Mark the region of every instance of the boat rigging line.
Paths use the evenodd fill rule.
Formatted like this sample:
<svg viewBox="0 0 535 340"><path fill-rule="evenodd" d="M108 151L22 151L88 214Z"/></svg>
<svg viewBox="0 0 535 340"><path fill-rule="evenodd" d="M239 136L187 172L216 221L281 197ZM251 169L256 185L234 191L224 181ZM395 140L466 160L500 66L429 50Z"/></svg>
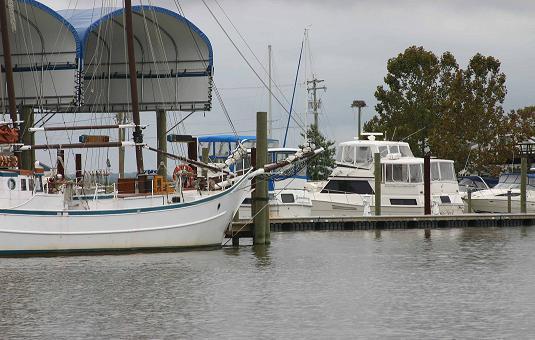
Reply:
<svg viewBox="0 0 535 340"><path fill-rule="evenodd" d="M205 0L201 0L213 18L229 40L234 47L238 53L255 75L265 88L269 91L269 87L264 80L258 73L233 40L223 26L219 20L208 5ZM279 98L279 97L273 94L273 91L270 91L270 95L274 97L276 101L288 115L290 115L292 119L302 131L306 130L301 123L296 120L294 116L292 116L286 107Z"/></svg>

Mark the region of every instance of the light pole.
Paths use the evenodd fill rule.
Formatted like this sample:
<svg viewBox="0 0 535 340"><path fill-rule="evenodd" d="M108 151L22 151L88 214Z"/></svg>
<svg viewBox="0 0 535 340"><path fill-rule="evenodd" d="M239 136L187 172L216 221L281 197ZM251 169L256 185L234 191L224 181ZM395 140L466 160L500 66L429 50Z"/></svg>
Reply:
<svg viewBox="0 0 535 340"><path fill-rule="evenodd" d="M360 141L361 137L361 132L362 134L361 125L361 109L365 107L367 107L366 102L363 100L354 100L351 106L353 108L358 108L358 131L357 136Z"/></svg>

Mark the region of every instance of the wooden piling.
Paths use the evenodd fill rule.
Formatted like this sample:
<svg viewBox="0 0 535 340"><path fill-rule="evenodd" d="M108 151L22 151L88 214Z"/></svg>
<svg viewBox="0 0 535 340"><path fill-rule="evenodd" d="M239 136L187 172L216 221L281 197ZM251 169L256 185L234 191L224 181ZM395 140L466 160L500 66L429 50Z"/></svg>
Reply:
<svg viewBox="0 0 535 340"><path fill-rule="evenodd" d="M472 190L473 189L469 188L467 190L467 213L472 213L472 200L471 202L472 194Z"/></svg>
<svg viewBox="0 0 535 340"><path fill-rule="evenodd" d="M429 153L424 156L424 214L427 215L431 215L431 174L430 157Z"/></svg>
<svg viewBox="0 0 535 340"><path fill-rule="evenodd" d="M381 194L382 172L382 168L380 160L380 153L375 153L374 156L374 166L375 188L375 215L380 217L381 213Z"/></svg>
<svg viewBox="0 0 535 340"><path fill-rule="evenodd" d="M209 157L209 148L203 148L202 151L202 161L207 164L210 162ZM202 176L206 178L207 178L208 174L208 170L204 168L202 170Z"/></svg>
<svg viewBox="0 0 535 340"><path fill-rule="evenodd" d="M523 155L521 158L521 173L520 194L520 212L523 213L527 213L526 195L527 185L527 167L528 169L527 160L527 156Z"/></svg>
<svg viewBox="0 0 535 340"><path fill-rule="evenodd" d="M167 152L167 141L166 137L167 127L166 110L156 110L157 140L157 148L163 152ZM166 180L167 176L167 156L163 153L157 153L157 160L156 169L158 169L158 175L163 176Z"/></svg>
<svg viewBox="0 0 535 340"><path fill-rule="evenodd" d="M33 107L29 106L24 106L22 109L23 128L21 132L22 136L22 143L25 145L35 145L35 138L34 133L29 130L34 124L34 112ZM21 169L31 170L34 168L35 158L35 149L28 150L22 151L21 156Z"/></svg>
<svg viewBox="0 0 535 340"><path fill-rule="evenodd" d="M508 213L511 213L512 211L512 205L511 190L508 190L507 195L507 201Z"/></svg>
<svg viewBox="0 0 535 340"><path fill-rule="evenodd" d="M75 173L77 183L81 183L82 179L83 179L82 160L82 155L78 153L76 154L75 155L75 161L76 175Z"/></svg>
<svg viewBox="0 0 535 340"><path fill-rule="evenodd" d="M269 204L268 187L267 177L259 177L256 181L256 186L253 197L253 200L255 204L255 212L254 223L255 227L253 244L257 245L258 244L269 244L270 242ZM267 142L267 112L257 112L256 150L256 168L262 168L266 164L268 147Z"/></svg>

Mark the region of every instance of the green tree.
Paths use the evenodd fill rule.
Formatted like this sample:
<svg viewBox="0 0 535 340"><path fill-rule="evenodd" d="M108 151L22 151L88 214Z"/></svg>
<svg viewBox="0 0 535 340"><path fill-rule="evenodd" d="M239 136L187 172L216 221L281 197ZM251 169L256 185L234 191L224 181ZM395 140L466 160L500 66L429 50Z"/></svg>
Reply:
<svg viewBox="0 0 535 340"><path fill-rule="evenodd" d="M466 69L461 69L451 52L445 52L439 59L431 52L419 47L411 46L387 63L387 74L384 80L385 85L378 87L375 96L378 101L376 108L378 115L365 124L365 129L386 132L387 138L397 140L404 138L411 146L415 155L421 156L430 150L434 156L455 160L457 170L461 170L467 163L469 172L496 174L499 170L499 165L504 164L511 154L512 143L510 135L517 132L509 127L514 123L510 122L502 107L506 94L505 75L501 70L500 61L494 57L477 54L471 58Z"/></svg>
<svg viewBox="0 0 535 340"><path fill-rule="evenodd" d="M406 141L410 144L415 155L422 156L428 147L429 130L433 127L437 117L438 108L439 76L441 68L439 59L431 52L426 50L422 47L411 46L394 58L387 61L387 74L384 79L385 85L378 86L375 95L378 102L375 108L379 115L378 119L365 126L367 128L375 128L384 133L388 139L395 139L401 137L406 137Z"/></svg>
<svg viewBox="0 0 535 340"><path fill-rule="evenodd" d="M328 140L321 133L315 125L311 125L306 132L301 134L304 137L317 148L323 147L324 151L307 163L307 176L312 180L326 180L335 166L335 154L334 141Z"/></svg>

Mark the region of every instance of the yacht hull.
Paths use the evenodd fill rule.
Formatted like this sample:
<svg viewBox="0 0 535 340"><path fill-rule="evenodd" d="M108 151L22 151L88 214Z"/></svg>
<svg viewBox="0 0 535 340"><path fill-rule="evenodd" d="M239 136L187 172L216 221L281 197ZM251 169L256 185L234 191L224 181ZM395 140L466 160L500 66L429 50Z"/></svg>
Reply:
<svg viewBox="0 0 535 340"><path fill-rule="evenodd" d="M184 248L220 246L226 229L245 196L249 194L248 189L249 181L244 178L228 190L193 202L132 209L115 210L73 211L30 210L8 209L0 210L0 254L14 254L60 252L105 251L122 251L157 248Z"/></svg>

